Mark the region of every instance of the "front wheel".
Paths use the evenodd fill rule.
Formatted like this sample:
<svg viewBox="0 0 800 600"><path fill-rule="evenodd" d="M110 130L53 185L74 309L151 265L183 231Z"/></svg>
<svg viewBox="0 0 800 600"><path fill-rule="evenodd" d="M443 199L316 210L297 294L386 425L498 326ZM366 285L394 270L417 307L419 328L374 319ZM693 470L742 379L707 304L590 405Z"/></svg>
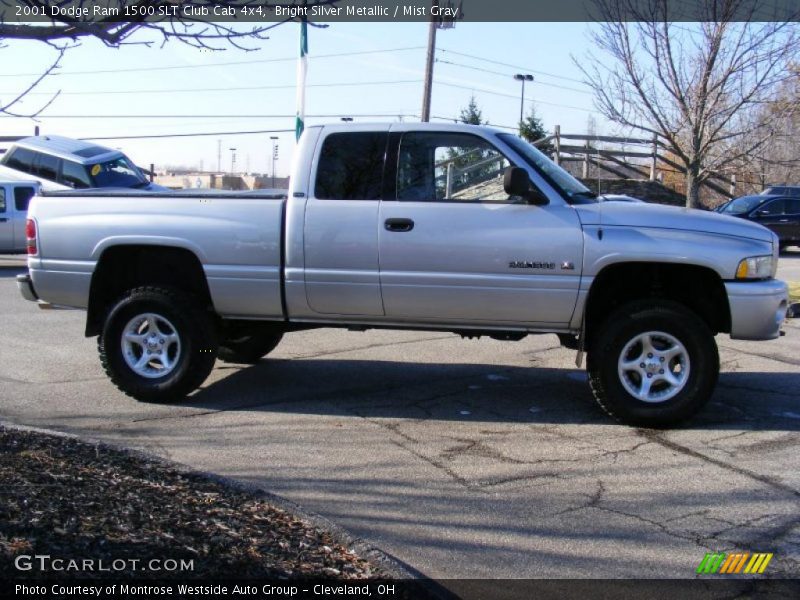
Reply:
<svg viewBox="0 0 800 600"><path fill-rule="evenodd" d="M189 296L177 290L157 287L140 287L130 291L120 298L109 312L98 340L98 348L102 365L113 383L123 392L141 401L158 402L179 400L201 385L213 368L217 351L215 328L211 316Z"/></svg>
<svg viewBox="0 0 800 600"><path fill-rule="evenodd" d="M719 356L713 334L703 320L682 305L666 301L640 301L623 306L607 318L594 336L587 362L590 381L595 398L604 410L619 420L630 424L657 427L669 426L688 419L702 408L713 392L719 374Z"/></svg>

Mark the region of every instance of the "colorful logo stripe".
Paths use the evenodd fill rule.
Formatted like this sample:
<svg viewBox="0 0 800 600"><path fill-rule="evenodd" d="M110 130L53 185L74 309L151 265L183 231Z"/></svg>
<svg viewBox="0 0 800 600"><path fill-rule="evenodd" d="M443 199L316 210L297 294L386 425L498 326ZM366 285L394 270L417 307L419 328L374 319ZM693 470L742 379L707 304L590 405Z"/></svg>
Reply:
<svg viewBox="0 0 800 600"><path fill-rule="evenodd" d="M756 553L743 552L730 554L720 553L706 553L703 559L697 569L697 574L762 574L773 557L773 553Z"/></svg>

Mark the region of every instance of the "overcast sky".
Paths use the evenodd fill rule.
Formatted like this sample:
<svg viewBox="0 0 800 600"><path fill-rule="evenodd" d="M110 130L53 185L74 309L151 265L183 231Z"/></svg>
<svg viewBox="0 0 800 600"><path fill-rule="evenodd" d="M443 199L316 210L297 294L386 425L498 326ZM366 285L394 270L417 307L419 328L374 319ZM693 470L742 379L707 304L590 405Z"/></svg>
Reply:
<svg viewBox="0 0 800 600"><path fill-rule="evenodd" d="M257 43L259 50L247 53L234 49L223 52L200 51L175 42L164 47L133 45L114 50L89 40L68 52L57 75L49 77L29 97L24 108L33 109L59 90L61 94L39 119L42 133L86 137L281 129L294 130L296 60L299 32L296 23L275 28L269 40ZM512 79L515 72L533 73L536 81L526 86L526 100L533 101L548 130L560 123L563 132L585 132L588 115L595 114L601 133L613 130L594 110L592 98L571 58L592 50L588 35L591 26L580 23L459 23L454 29L439 31L431 115L454 119L473 93L490 124L513 127L519 116L520 83ZM309 31L309 65L306 104L307 124L338 121L340 116L353 116L356 121L419 119L428 24L420 23L343 23ZM183 165L216 170L218 139L222 148L222 170L230 170L232 146L237 148L237 171L271 172L269 133L253 135L220 135L150 140L120 139L100 142L126 151L139 165ZM11 41L0 52L0 100L6 101L30 83L53 59L53 51L43 44ZM294 143L294 133L280 133L278 175L287 175ZM34 123L27 119L0 118L1 135L31 135ZM122 118L127 115L173 115L167 118Z"/></svg>

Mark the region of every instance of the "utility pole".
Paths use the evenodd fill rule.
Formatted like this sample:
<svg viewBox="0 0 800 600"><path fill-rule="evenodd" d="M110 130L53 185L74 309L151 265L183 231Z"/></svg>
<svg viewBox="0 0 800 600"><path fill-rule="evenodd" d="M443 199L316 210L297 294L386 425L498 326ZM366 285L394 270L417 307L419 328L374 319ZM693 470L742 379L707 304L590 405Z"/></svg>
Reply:
<svg viewBox="0 0 800 600"><path fill-rule="evenodd" d="M430 113L435 55L437 20L431 15L429 25L426 61L422 106L421 115L421 122L430 122ZM438 7L438 0L433 0L432 7Z"/></svg>
<svg viewBox="0 0 800 600"><path fill-rule="evenodd" d="M426 60L421 117L421 122L430 122L430 116L433 79L433 73L435 60L436 42L436 30L452 28L455 26L455 20L445 20L441 17L435 17L431 14L430 19L429 27ZM456 18L463 18L462 1L459 5ZM439 8L439 0L432 0L431 7L432 14L434 8ZM454 7L452 0L446 0L445 7L452 10Z"/></svg>
<svg viewBox="0 0 800 600"><path fill-rule="evenodd" d="M231 151L231 167L230 174L233 175L235 171L236 157L236 148L232 147L228 149Z"/></svg>
<svg viewBox="0 0 800 600"><path fill-rule="evenodd" d="M217 172L221 174L221 162L222 146L221 144L222 140L218 138L217 143L218 147L217 158Z"/></svg>

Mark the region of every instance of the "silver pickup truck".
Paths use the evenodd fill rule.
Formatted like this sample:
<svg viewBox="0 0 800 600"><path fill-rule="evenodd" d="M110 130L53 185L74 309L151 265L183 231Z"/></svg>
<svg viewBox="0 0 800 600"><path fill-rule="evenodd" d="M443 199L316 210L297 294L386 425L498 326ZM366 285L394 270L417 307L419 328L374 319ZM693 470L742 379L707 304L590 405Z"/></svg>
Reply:
<svg viewBox="0 0 800 600"><path fill-rule="evenodd" d="M34 198L28 216L28 274L17 278L21 293L30 301L87 310L86 336L98 336L99 359L117 388L142 401L176 401L199 387L216 361L254 362L270 352L287 332L316 327L383 328L451 331L463 335L516 341L529 334L553 333L586 360L593 394L606 411L623 422L661 427L686 419L702 407L714 390L719 370L716 334L747 340L777 339L787 308L787 285L774 279L778 257L778 238L763 226L713 213L629 202L599 202L585 186L517 136L487 127L395 123L311 127L304 132L296 152L288 199L267 199L252 195L66 192Z"/></svg>

